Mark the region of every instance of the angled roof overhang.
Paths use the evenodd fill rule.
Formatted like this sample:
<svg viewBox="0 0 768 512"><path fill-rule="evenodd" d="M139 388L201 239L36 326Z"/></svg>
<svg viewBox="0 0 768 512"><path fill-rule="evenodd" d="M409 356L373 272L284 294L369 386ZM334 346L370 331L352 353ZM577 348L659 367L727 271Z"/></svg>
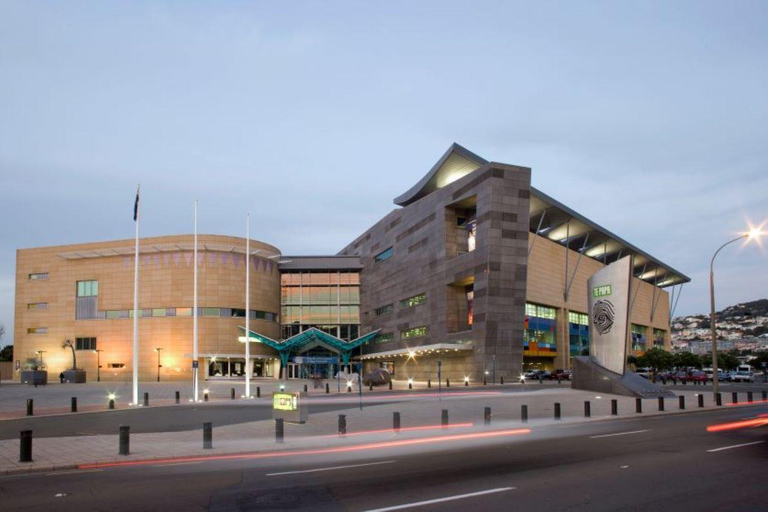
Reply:
<svg viewBox="0 0 768 512"><path fill-rule="evenodd" d="M407 347L383 352L375 352L361 356L361 359L371 359L402 356L413 357L417 357L423 355L435 353L444 353L472 351L474 346L470 343L438 343L436 344L424 345L412 348Z"/></svg>
<svg viewBox="0 0 768 512"><path fill-rule="evenodd" d="M376 338L381 330L379 329L371 332L354 340L348 342L334 336L314 327L313 327L284 340L275 340L251 330L249 338L251 342L262 343L282 353L286 353L294 350L298 350L303 346L318 342L342 353L347 353ZM246 340L246 336L241 336L238 340L244 343ZM239 326L240 331L245 335L245 327Z"/></svg>

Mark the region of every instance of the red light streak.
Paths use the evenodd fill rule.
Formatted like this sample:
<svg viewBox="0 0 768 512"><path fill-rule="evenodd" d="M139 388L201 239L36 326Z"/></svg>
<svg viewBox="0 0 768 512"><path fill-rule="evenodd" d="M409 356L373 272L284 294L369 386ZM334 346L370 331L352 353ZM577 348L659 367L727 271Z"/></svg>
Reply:
<svg viewBox="0 0 768 512"><path fill-rule="evenodd" d="M234 454L210 456L195 456L119 462L109 462L78 465L78 469L91 469L111 467L153 465L159 464L189 462L224 460L241 460L264 459L293 456L330 454L335 453L346 453L370 450L417 445L432 444L443 442L495 438L499 437L526 434L530 433L531 429L514 429L464 434L458 434L406 440L373 443L344 447L299 450L291 451Z"/></svg>
<svg viewBox="0 0 768 512"><path fill-rule="evenodd" d="M364 400L373 399L383 400L392 399L400 399L402 400L414 397L441 397L443 398L457 396L478 396L501 395L505 393L498 391L478 391L476 392L443 392L442 394L434 392L430 393L415 393L380 395L368 395L364 396ZM314 396L316 397L307 397L311 399L330 401L358 401L358 396L330 398L320 397Z"/></svg>
<svg viewBox="0 0 768 512"><path fill-rule="evenodd" d="M450 429L472 427L475 423L469 422L467 423L460 423L450 424L446 426L438 425L419 426L411 427L403 427L398 430L401 432L422 431L436 429ZM390 433L396 432L391 428L387 429L364 431L349 433L346 434L347 437L371 434ZM320 438L339 437L338 433L337 434L326 435L318 436Z"/></svg>
<svg viewBox="0 0 768 512"><path fill-rule="evenodd" d="M768 403L768 400L756 400L752 402L746 402L730 403L724 404L727 406L741 406L758 404L763 403Z"/></svg>
<svg viewBox="0 0 768 512"><path fill-rule="evenodd" d="M734 430L743 428L758 427L768 425L768 418L764 417L754 419L727 423L707 426L707 432L718 432L730 430Z"/></svg>

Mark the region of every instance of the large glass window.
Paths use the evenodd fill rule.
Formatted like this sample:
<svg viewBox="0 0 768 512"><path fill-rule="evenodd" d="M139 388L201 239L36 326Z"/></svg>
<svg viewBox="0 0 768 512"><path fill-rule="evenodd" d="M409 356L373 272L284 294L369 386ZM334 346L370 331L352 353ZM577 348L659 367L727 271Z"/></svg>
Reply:
<svg viewBox="0 0 768 512"><path fill-rule="evenodd" d="M93 297L98 296L98 281L77 281L77 297Z"/></svg>
<svg viewBox="0 0 768 512"><path fill-rule="evenodd" d="M632 340L632 351L637 355L644 353L646 350L646 345L647 327L635 324L631 324Z"/></svg>
<svg viewBox="0 0 768 512"><path fill-rule="evenodd" d="M666 331L661 329L658 329L654 328L653 331L653 338L654 346L662 346L664 345L664 341L666 337Z"/></svg>
<svg viewBox="0 0 768 512"><path fill-rule="evenodd" d="M569 311L569 353L571 357L589 355L589 319L587 314Z"/></svg>
<svg viewBox="0 0 768 512"><path fill-rule="evenodd" d="M389 259L393 254L393 249L394 248L390 247L389 248L376 255L374 258L374 262L378 263L379 262Z"/></svg>
<svg viewBox="0 0 768 512"><path fill-rule="evenodd" d="M97 339L94 337L77 337L75 345L76 350L97 350Z"/></svg>
<svg viewBox="0 0 768 512"><path fill-rule="evenodd" d="M421 326L401 331L401 336L400 334L401 339L409 339L422 337L426 336L427 332L427 326Z"/></svg>
<svg viewBox="0 0 768 512"><path fill-rule="evenodd" d="M554 357L557 353L557 348L555 335L556 331L556 309L549 307L526 302L526 313L524 329L524 355L535 356Z"/></svg>
<svg viewBox="0 0 768 512"><path fill-rule="evenodd" d="M549 319L556 319L556 309L551 307L544 306L530 303L526 303L526 315L530 317L544 318Z"/></svg>
<svg viewBox="0 0 768 512"><path fill-rule="evenodd" d="M407 308L417 306L425 303L427 299L425 293L421 293L421 294L414 296L408 298L400 301L400 306L403 308Z"/></svg>
<svg viewBox="0 0 768 512"><path fill-rule="evenodd" d="M394 304L387 304L387 305L379 307L374 310L376 316L380 316L385 315L391 313L394 309Z"/></svg>

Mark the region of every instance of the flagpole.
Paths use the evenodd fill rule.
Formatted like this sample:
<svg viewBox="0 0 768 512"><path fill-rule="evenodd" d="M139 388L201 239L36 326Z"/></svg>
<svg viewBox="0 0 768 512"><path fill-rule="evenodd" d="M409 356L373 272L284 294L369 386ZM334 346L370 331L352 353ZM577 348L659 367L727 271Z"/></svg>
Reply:
<svg viewBox="0 0 768 512"><path fill-rule="evenodd" d="M194 273L193 326L193 402L199 402L199 382L198 359L198 235L197 231L198 211L198 201L196 198L194 212L194 256L193 260L194 268Z"/></svg>
<svg viewBox="0 0 768 512"><path fill-rule="evenodd" d="M250 216L246 213L246 260L245 313L245 334L246 338L245 345L245 363L246 367L245 378L245 398L251 398L250 385L251 368L250 357L250 273Z"/></svg>
<svg viewBox="0 0 768 512"><path fill-rule="evenodd" d="M133 381L132 386L133 396L132 404L135 406L139 404L138 373L138 321L139 315L138 308L139 298L138 294L139 290L139 215L138 207L139 201L140 184L137 189L134 212L135 228L135 257L134 280L134 297L133 330Z"/></svg>

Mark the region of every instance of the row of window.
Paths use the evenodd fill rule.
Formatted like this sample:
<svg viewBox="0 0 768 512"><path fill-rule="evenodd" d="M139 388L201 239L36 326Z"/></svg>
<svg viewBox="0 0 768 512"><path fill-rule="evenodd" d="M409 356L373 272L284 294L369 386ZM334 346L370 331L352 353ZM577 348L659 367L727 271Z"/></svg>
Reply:
<svg viewBox="0 0 768 512"><path fill-rule="evenodd" d="M139 317L191 317L193 308L184 307L182 308L161 308L139 309ZM198 309L198 317L230 317L245 318L245 310L234 308L218 308L202 307ZM111 319L133 318L134 314L133 310L108 310L104 312L99 312L105 314L104 318ZM270 321L274 322L278 322L278 314L256 310L250 310L250 318Z"/></svg>
<svg viewBox="0 0 768 512"><path fill-rule="evenodd" d="M26 307L30 310L41 310L48 309L48 303L46 302L39 302L35 303L28 303Z"/></svg>
<svg viewBox="0 0 768 512"><path fill-rule="evenodd" d="M94 337L76 337L75 340L75 346L76 350L97 350L97 339Z"/></svg>
<svg viewBox="0 0 768 512"><path fill-rule="evenodd" d="M580 325L589 325L589 318L587 314L580 313L569 311L569 323Z"/></svg>
<svg viewBox="0 0 768 512"><path fill-rule="evenodd" d="M418 306L426 303L427 298L426 293L423 293L404 299L400 301L400 308L408 308ZM374 313L376 317L388 314L394 311L394 304L391 303L380 307L375 309Z"/></svg>
<svg viewBox="0 0 768 512"><path fill-rule="evenodd" d="M46 273L32 273L28 274L29 281L30 280L45 280L49 278L49 273L45 272Z"/></svg>
<svg viewBox="0 0 768 512"><path fill-rule="evenodd" d="M281 290L281 301L283 305L329 304L360 304L360 291L359 286L337 285L329 286L305 286L301 287L289 286L283 286Z"/></svg>
<svg viewBox="0 0 768 512"><path fill-rule="evenodd" d="M340 306L332 305L310 306L282 306L282 324L289 324L297 323L306 324L313 324L360 323L359 305L344 305Z"/></svg>
<svg viewBox="0 0 768 512"><path fill-rule="evenodd" d="M556 309L554 308L531 303L526 303L525 308L525 312L526 316L533 317L551 319L556 319Z"/></svg>
<svg viewBox="0 0 768 512"><path fill-rule="evenodd" d="M420 326L400 331L400 339L412 339L424 337L427 335L427 326ZM395 337L394 333L383 333L376 337L375 343L386 343L394 340Z"/></svg>
<svg viewBox="0 0 768 512"><path fill-rule="evenodd" d="M359 272L296 272L294 273L283 273L281 276L281 284L284 286L314 286L359 285L360 281Z"/></svg>

